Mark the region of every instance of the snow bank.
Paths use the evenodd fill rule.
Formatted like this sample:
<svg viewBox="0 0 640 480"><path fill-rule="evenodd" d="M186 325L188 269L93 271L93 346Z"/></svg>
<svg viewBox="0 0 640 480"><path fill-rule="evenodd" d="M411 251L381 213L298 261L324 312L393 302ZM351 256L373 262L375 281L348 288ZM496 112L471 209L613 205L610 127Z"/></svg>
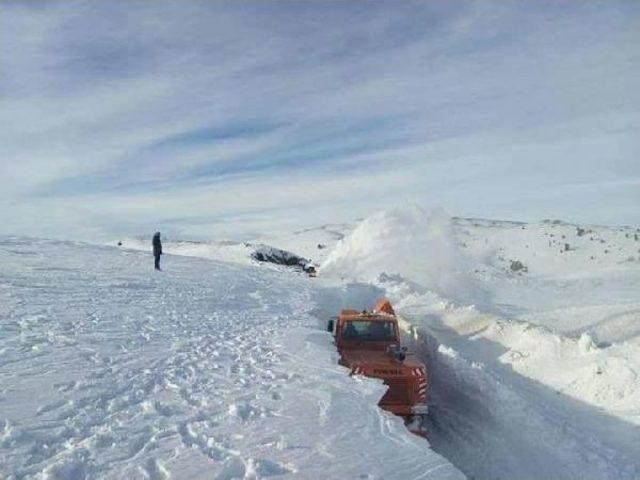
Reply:
<svg viewBox="0 0 640 480"><path fill-rule="evenodd" d="M320 268L321 275L372 282L378 281L381 274L399 276L458 303L485 305L488 298L469 273L474 268L471 260L465 256L458 246L450 217L440 208L429 212L415 205L407 207L382 211L362 221L349 236L339 242Z"/></svg>
<svg viewBox="0 0 640 480"><path fill-rule="evenodd" d="M550 333L540 330L524 333L529 327L520 324L519 336L512 330L513 326L500 324L487 327L496 335L515 335L522 338L521 350L506 350L486 336L467 335L475 345L465 349L464 334L460 335L458 343L449 338L454 347L442 343L432 335L433 330L421 327L407 341L427 362L431 376L430 441L434 449L444 455L471 477L480 479L537 478L562 479L576 478L593 479L636 479L640 473L638 446L640 435L637 426L600 409L569 397L561 388L554 388L511 371L532 357L532 362L540 362L538 372L546 368L547 377L564 379L571 375L572 363L586 362L585 370L591 370L591 378L569 387L602 392L607 379L588 365L597 358L597 353L588 352L595 357L585 359L581 353L578 339L566 345ZM537 342L543 353L537 357L533 344L526 349L523 344ZM566 371L554 356L559 356L569 365Z"/></svg>

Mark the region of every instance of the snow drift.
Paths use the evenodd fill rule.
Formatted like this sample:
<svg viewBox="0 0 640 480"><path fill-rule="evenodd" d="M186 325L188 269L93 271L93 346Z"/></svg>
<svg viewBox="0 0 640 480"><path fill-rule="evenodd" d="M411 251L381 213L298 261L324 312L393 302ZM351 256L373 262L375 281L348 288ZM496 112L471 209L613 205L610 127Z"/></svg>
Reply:
<svg viewBox="0 0 640 480"><path fill-rule="evenodd" d="M438 451L446 451L449 459L477 478L531 478L568 479L572 478L597 479L635 479L640 471L636 454L637 431L632 425L524 377L505 375L500 371L469 360L451 348L440 345L432 357L436 380L436 404L432 410L434 447Z"/></svg>

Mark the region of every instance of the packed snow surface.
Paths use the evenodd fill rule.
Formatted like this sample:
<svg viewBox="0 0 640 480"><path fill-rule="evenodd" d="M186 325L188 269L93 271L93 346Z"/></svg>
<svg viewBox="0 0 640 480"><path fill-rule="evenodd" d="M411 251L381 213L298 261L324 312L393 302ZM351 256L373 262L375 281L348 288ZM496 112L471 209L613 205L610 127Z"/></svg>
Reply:
<svg viewBox="0 0 640 480"><path fill-rule="evenodd" d="M335 349L314 313L331 307L325 302L340 297L340 289L325 289L302 274L283 268L224 263L198 258L164 255L165 272L153 272L151 255L136 251L71 243L6 237L0 239L0 478L84 479L111 478L144 479L221 479L298 478L461 479L463 475L444 458L430 450L427 442L407 432L402 420L377 408L377 401L384 392L381 382L349 376L344 368L337 366Z"/></svg>

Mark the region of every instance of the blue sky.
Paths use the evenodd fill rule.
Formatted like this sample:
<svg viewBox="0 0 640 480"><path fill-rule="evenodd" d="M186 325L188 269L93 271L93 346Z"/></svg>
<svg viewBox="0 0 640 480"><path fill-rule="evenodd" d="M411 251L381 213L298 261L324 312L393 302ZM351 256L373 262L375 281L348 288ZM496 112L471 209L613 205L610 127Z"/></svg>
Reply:
<svg viewBox="0 0 640 480"><path fill-rule="evenodd" d="M0 217L3 233L95 239L159 230L186 237L248 237L261 232L352 220L381 208L411 202L443 207L452 215L531 220L554 218L605 224L640 224L640 3L635 1L511 2L280 1L276 2L136 1L1 2L0 7Z"/></svg>

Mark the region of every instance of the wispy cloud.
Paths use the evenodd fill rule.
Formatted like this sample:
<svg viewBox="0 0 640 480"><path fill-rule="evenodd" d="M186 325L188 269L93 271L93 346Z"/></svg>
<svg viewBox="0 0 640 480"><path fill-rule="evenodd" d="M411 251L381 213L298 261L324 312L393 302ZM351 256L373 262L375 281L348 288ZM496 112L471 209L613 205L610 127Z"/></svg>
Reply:
<svg viewBox="0 0 640 480"><path fill-rule="evenodd" d="M8 2L0 4L0 215L5 232L94 238L164 227L185 235L240 235L265 229L351 219L381 206L408 200L440 204L455 214L532 219L560 215L580 221L640 223L640 160L640 89L640 6L635 2L204 2L196 1L126 2Z"/></svg>

